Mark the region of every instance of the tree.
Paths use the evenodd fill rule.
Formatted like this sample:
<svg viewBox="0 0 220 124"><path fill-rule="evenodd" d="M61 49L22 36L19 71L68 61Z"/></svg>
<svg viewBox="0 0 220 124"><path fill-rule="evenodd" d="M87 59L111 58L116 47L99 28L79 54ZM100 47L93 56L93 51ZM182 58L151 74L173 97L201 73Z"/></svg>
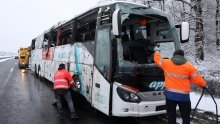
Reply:
<svg viewBox="0 0 220 124"><path fill-rule="evenodd" d="M204 49L203 51L204 44L204 28L203 23L202 12L203 12L201 4L202 0L196 0L195 2L194 9L196 13L196 21L195 19L196 23L195 36L195 40L196 56L196 62L198 62L198 60L202 60L203 62L204 58Z"/></svg>
<svg viewBox="0 0 220 124"><path fill-rule="evenodd" d="M220 4L220 0L216 0L217 5L216 8L216 17L215 15L216 23L216 45L218 49L220 45L220 14L219 10Z"/></svg>
<svg viewBox="0 0 220 124"><path fill-rule="evenodd" d="M172 2L172 6L169 7L169 9L173 12L172 14L174 17L176 22L179 23L185 21L186 21L190 22L191 26L191 31L195 32L194 40L195 46L195 52L196 62L200 61L199 60L203 61L204 59L204 49L203 51L204 43L204 32L203 15L202 0L175 0ZM178 7L175 8L174 6L173 8L174 4ZM171 9L176 9L174 10ZM190 11L187 11L188 10Z"/></svg>

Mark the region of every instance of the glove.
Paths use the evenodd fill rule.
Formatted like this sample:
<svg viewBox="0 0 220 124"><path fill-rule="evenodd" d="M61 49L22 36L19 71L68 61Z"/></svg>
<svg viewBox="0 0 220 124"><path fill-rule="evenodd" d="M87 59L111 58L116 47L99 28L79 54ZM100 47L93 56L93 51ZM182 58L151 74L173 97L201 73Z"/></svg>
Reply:
<svg viewBox="0 0 220 124"><path fill-rule="evenodd" d="M155 46L154 48L154 52L159 51L160 53L160 50L158 46Z"/></svg>

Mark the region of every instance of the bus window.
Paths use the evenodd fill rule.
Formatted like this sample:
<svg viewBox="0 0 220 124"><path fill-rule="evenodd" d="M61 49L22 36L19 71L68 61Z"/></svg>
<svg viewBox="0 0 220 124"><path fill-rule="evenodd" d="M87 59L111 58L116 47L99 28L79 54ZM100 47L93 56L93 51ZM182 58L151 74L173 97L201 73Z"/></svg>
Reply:
<svg viewBox="0 0 220 124"><path fill-rule="evenodd" d="M43 45L42 43L42 48L48 48L49 39L49 35L47 34L44 35Z"/></svg>
<svg viewBox="0 0 220 124"><path fill-rule="evenodd" d="M76 22L76 27L75 36L76 42L88 42L95 41L95 36L96 24L97 20L98 10L95 10L89 14L88 15L83 17L79 17Z"/></svg>
<svg viewBox="0 0 220 124"><path fill-rule="evenodd" d="M57 38L57 31L52 30L50 33L49 47L55 47L56 46Z"/></svg>
<svg viewBox="0 0 220 124"><path fill-rule="evenodd" d="M57 42L57 46L69 44L73 43L72 42L72 32L71 28L72 30L71 25L67 25L66 27L63 27L59 29L58 30L57 38L58 38Z"/></svg>
<svg viewBox="0 0 220 124"><path fill-rule="evenodd" d="M121 42L123 54L123 58L120 59L122 60L133 63L140 64L149 64L154 63L153 58L153 53L154 53L153 49L155 45L155 44L160 45L161 45L160 49L167 49L165 50L161 50L162 55L165 55L162 57L170 57L175 48L174 43L172 39L171 33L169 29L169 24L167 20L161 20L148 16L149 17L144 17L130 14L123 22L122 25L122 33Z"/></svg>
<svg viewBox="0 0 220 124"><path fill-rule="evenodd" d="M34 39L32 40L31 49L34 50L35 48L35 43L36 39Z"/></svg>
<svg viewBox="0 0 220 124"><path fill-rule="evenodd" d="M65 30L67 31L62 31L60 38L60 45L64 45L72 43L71 42L72 37L71 30Z"/></svg>
<svg viewBox="0 0 220 124"><path fill-rule="evenodd" d="M75 34L76 38L76 42L87 42L94 41L95 39L95 32L96 24L96 20L95 18L92 22L88 23L85 25L81 26L79 21L77 24L76 35Z"/></svg>

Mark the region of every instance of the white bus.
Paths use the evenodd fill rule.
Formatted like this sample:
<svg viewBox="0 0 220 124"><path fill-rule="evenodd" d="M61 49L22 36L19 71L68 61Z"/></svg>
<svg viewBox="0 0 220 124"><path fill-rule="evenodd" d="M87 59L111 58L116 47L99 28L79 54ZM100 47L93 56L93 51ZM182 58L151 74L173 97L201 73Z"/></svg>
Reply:
<svg viewBox="0 0 220 124"><path fill-rule="evenodd" d="M32 40L31 64L31 68L37 76L41 79L45 78L53 83L54 74L57 70L60 63L65 63L68 71L72 74L77 74L80 81L80 92L93 107L105 114L109 116L128 117L141 117L161 114L165 113L165 98L163 93L164 87L164 78L163 71L154 64L153 57L153 49L155 45L159 45L163 57L171 57L175 49L180 49L180 42L187 42L189 35L189 26L187 22L183 22L180 26L180 39L178 36L175 25L168 14L157 9L133 3L125 2L108 2L93 8L86 12L66 22L60 23L36 38Z"/></svg>

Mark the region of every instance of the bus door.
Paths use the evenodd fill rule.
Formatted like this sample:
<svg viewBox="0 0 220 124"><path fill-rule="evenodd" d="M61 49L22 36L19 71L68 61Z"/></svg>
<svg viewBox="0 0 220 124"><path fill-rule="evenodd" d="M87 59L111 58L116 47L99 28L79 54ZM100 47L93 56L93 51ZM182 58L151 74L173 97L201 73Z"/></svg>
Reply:
<svg viewBox="0 0 220 124"><path fill-rule="evenodd" d="M110 26L103 26L97 30L96 43L95 59L93 79L92 96L92 106L107 115L109 115L109 105L111 96L111 85L110 81L111 73L111 45L110 34L111 30Z"/></svg>

